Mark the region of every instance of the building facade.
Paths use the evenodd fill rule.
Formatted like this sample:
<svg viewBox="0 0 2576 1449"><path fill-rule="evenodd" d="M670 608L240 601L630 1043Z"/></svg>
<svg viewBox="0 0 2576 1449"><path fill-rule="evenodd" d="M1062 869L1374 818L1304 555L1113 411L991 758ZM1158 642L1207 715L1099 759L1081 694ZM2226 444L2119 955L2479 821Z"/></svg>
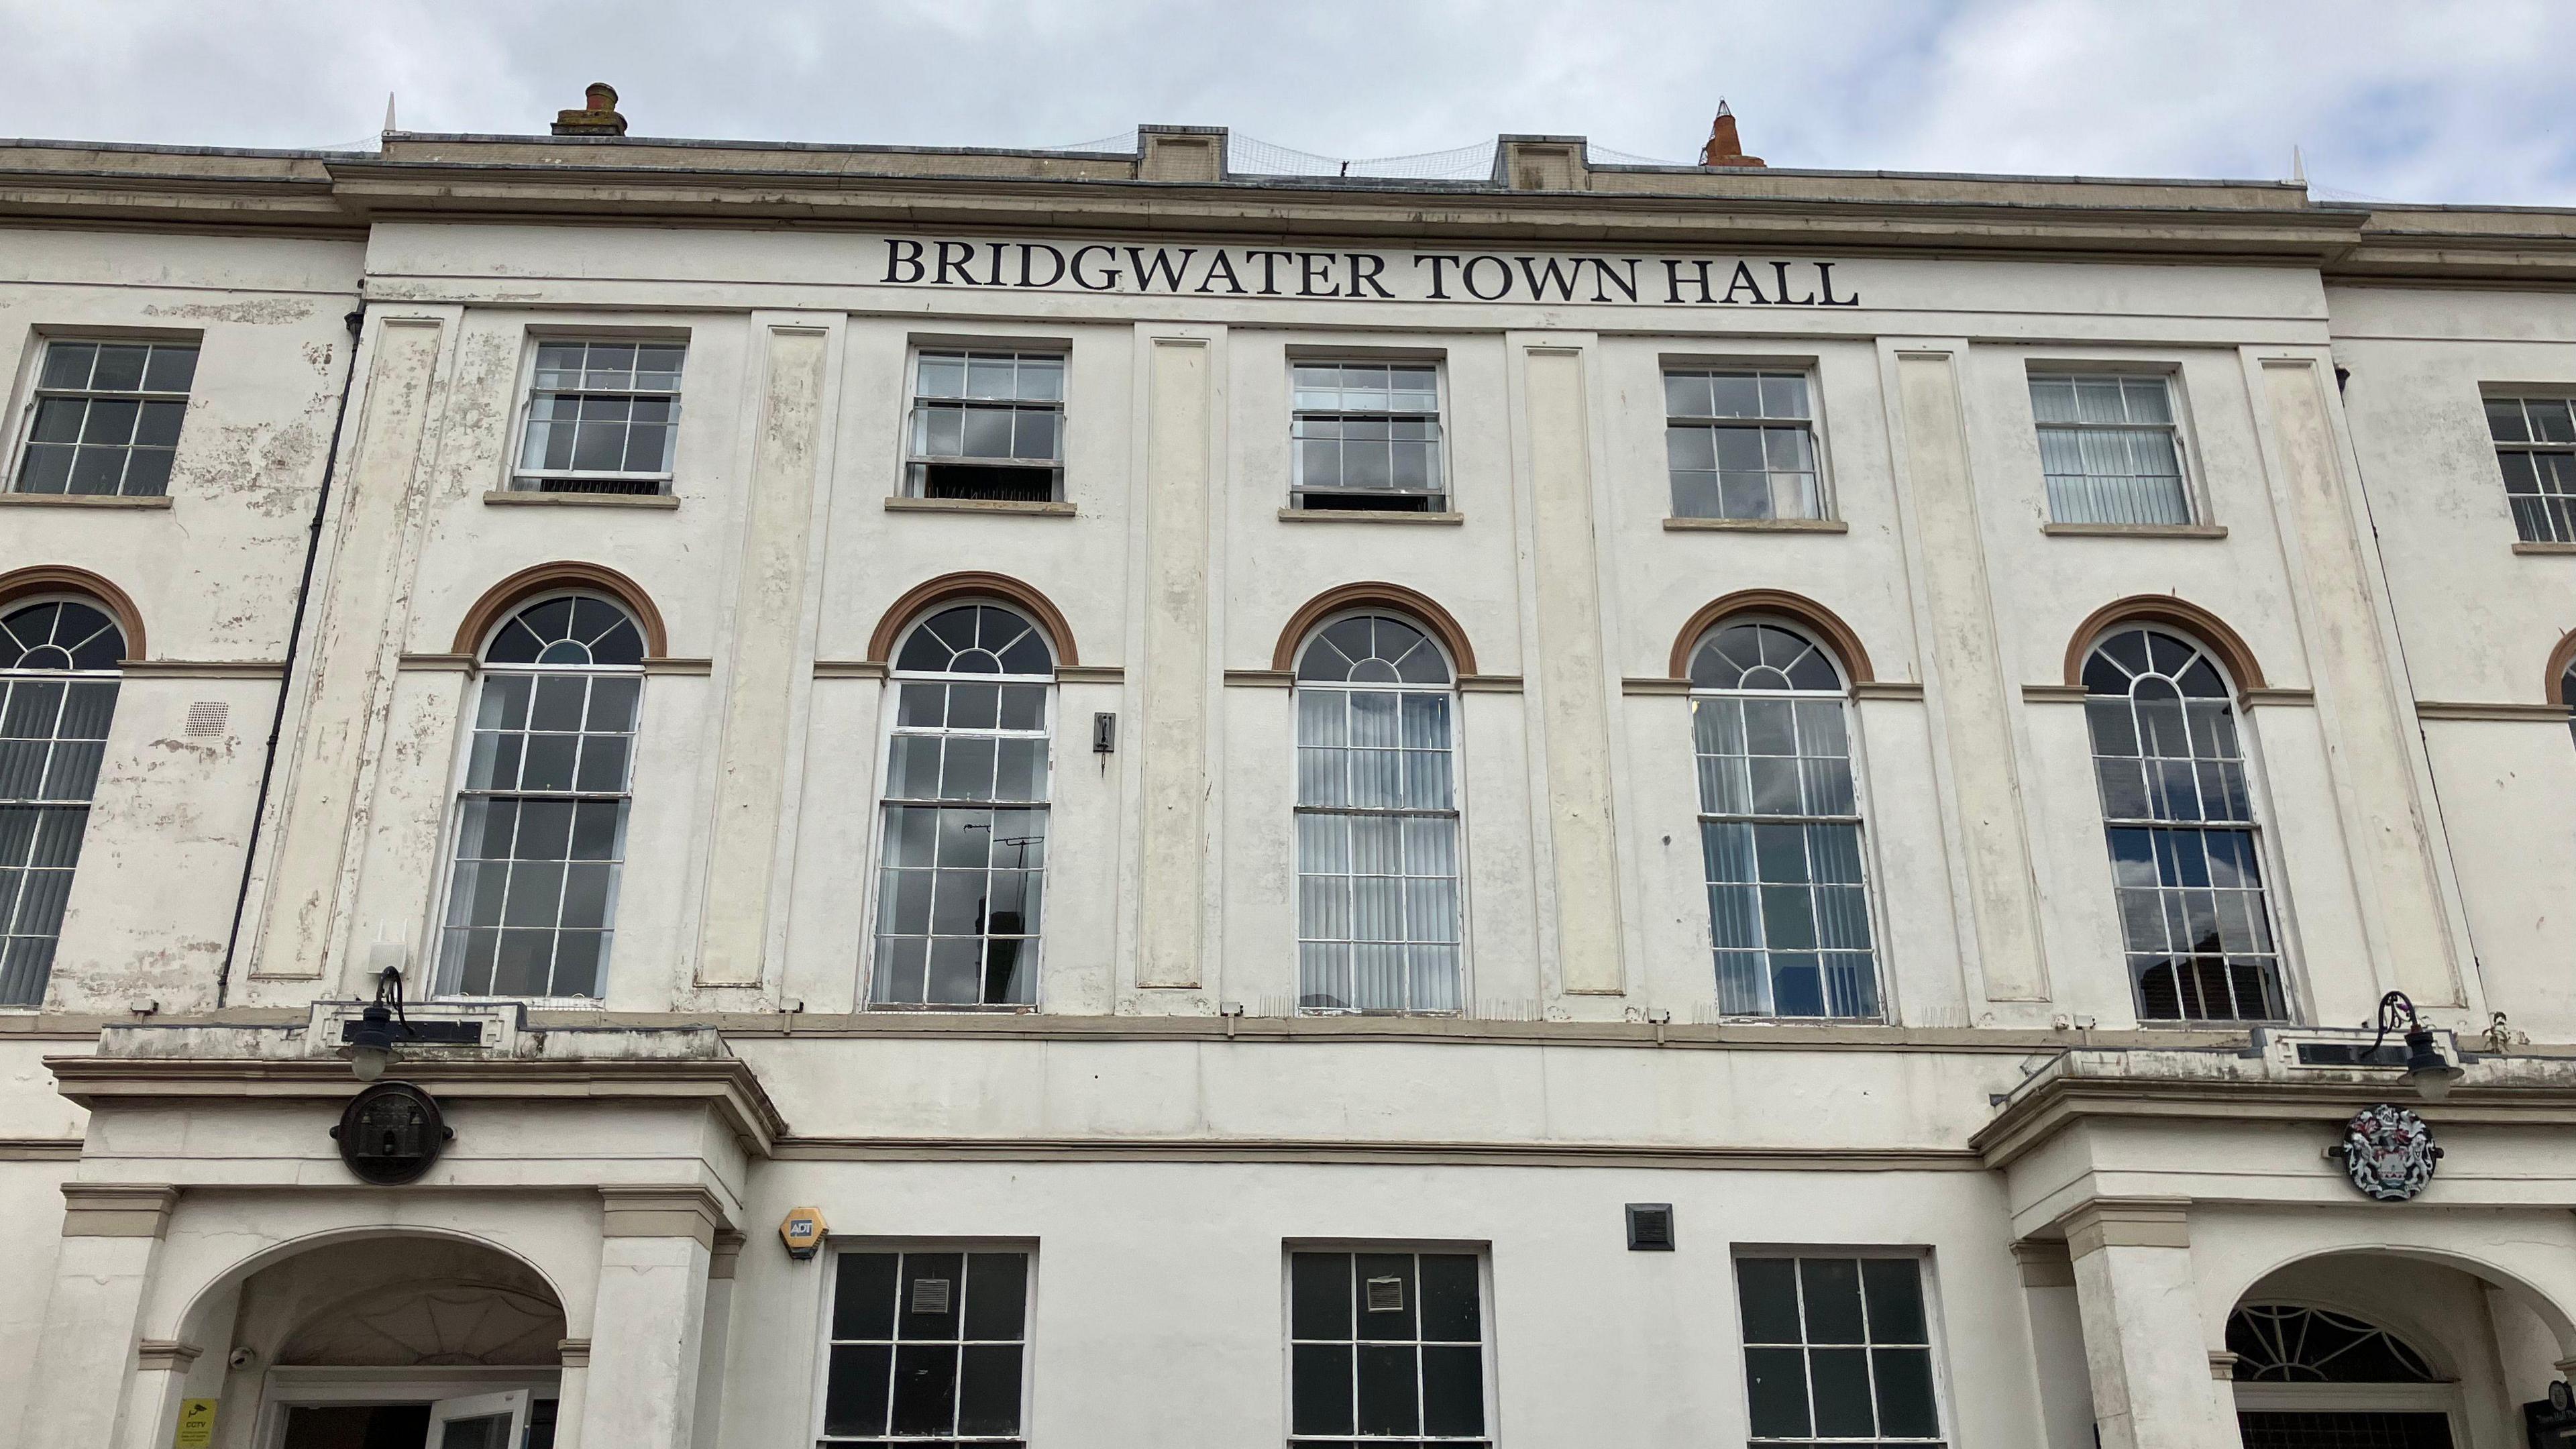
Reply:
<svg viewBox="0 0 2576 1449"><path fill-rule="evenodd" d="M1577 137L1502 137L1490 182L1408 183L1236 175L1221 131L1148 126L1127 155L391 134L377 154L18 144L0 154L0 355L10 366L0 599L0 1212L26 1257L0 1302L0 1421L31 1447L1437 1444L2522 1445L2576 1343L2576 213L2324 205L2290 184L1601 166ZM2370 1029L2396 991L2433 1031L2417 1074ZM2339 1160L2354 1115L2383 1104L2415 1116ZM389 1065L357 1037L399 981Z"/></svg>

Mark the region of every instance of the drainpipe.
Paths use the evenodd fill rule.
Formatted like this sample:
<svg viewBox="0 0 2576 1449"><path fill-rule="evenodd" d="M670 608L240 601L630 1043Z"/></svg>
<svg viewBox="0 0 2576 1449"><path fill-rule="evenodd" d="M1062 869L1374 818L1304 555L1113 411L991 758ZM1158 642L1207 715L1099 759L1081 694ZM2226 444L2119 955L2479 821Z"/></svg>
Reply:
<svg viewBox="0 0 2576 1449"><path fill-rule="evenodd" d="M308 528L307 542L293 608L277 698L267 739L233 918L217 980L216 1010L225 1007L248 896L295 670L295 652L303 630L327 508L329 504L347 407L351 396L364 314L364 302L344 317L350 343L323 475Z"/></svg>

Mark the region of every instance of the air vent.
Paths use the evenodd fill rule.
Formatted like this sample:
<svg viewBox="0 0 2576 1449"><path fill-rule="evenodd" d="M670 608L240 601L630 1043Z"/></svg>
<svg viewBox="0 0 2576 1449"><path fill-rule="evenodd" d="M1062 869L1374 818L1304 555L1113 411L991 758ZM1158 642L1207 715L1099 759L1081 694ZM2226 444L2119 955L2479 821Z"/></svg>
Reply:
<svg viewBox="0 0 2576 1449"><path fill-rule="evenodd" d="M190 737L217 737L224 733L228 723L228 703L221 701L196 701L189 706L184 733Z"/></svg>
<svg viewBox="0 0 2576 1449"><path fill-rule="evenodd" d="M1404 1279L1398 1276L1367 1278L1365 1285L1365 1302L1367 1311L1373 1313L1401 1313L1404 1309Z"/></svg>
<svg viewBox="0 0 2576 1449"><path fill-rule="evenodd" d="M1675 1246L1673 1207L1668 1203L1633 1203L1626 1205L1627 1245L1630 1251L1673 1251Z"/></svg>

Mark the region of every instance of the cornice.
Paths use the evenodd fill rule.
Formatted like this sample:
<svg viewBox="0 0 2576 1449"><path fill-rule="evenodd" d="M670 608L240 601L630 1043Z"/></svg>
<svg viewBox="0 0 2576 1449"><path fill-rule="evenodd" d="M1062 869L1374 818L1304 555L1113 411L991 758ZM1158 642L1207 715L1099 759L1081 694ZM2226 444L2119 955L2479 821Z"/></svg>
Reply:
<svg viewBox="0 0 2576 1449"><path fill-rule="evenodd" d="M1828 1171L1984 1171L1987 1165L1975 1151L1936 1147L1828 1148L1545 1141L1497 1142L1215 1138L1170 1139L793 1137L781 1142L773 1155L782 1160L940 1162L974 1161L1077 1162L1301 1163L1416 1166L1535 1166Z"/></svg>
<svg viewBox="0 0 2576 1449"><path fill-rule="evenodd" d="M2151 1119L2169 1122L2286 1123L2333 1125L2373 1102L2405 1101L2436 1126L2576 1127L2576 1080L2461 1084L2440 1104L2414 1102L2412 1089L2392 1073L2370 1082L2341 1074L2324 1081L2169 1079L2146 1076L2046 1076L2014 1097L1968 1143L1989 1167L2001 1169L2080 1121L2097 1119Z"/></svg>
<svg viewBox="0 0 2576 1449"><path fill-rule="evenodd" d="M731 1057L710 1059L498 1061L420 1060L403 1062L396 1074L452 1100L699 1102L713 1110L759 1155L767 1156L789 1127L746 1061ZM279 1060L50 1056L44 1059L63 1097L92 1112L108 1106L177 1100L344 1101L356 1090L346 1064L334 1058Z"/></svg>
<svg viewBox="0 0 2576 1449"><path fill-rule="evenodd" d="M2124 257L2311 266L2333 281L2481 285L2576 280L2576 211L2539 208L2320 204L2296 184L2213 180L1577 165L1570 188L1525 190L1487 183L1231 175L1210 182L1143 178L1144 153L1051 152L613 138L389 134L377 152L297 152L0 140L0 223L362 237L374 220L635 225L683 220L703 225L990 229L1165 236L1297 237L1614 246L1830 248L1845 254Z"/></svg>
<svg viewBox="0 0 2576 1449"><path fill-rule="evenodd" d="M2142 253L2317 263L2351 245L2366 218L2297 207L2087 204L1980 199L1974 190L2007 191L2008 185L1956 181L1951 197L1866 197L1823 190L1792 196L1576 191L1337 189L1249 182L1182 184L1118 179L908 175L345 161L332 163L336 197L354 216L453 222L543 219L572 224L625 224L647 219L919 229L934 226L1093 233L1520 241L1560 245L1794 246L1803 248Z"/></svg>

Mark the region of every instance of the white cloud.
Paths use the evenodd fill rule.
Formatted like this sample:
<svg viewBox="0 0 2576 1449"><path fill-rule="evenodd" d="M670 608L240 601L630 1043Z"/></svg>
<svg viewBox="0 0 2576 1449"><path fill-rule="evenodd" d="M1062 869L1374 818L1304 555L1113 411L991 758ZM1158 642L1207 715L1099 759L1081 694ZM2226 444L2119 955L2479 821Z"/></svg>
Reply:
<svg viewBox="0 0 2576 1449"><path fill-rule="evenodd" d="M1471 145L1502 131L1583 133L1608 146L1679 160L1694 155L1718 96L1734 100L1749 149L1781 166L2279 177L2299 144L2321 186L2404 199L2576 205L2576 142L2562 121L2563 57L2576 51L2576 7L2539 0L2220 3L2216 0L1801 0L1677 0L1315 1L1271 7L1154 0L770 0L528 4L528 0L247 0L221 7L164 0L0 0L0 135L309 147L372 134L391 89L407 129L536 132L594 78L616 83L640 134L918 144L1047 145L1107 135L1142 121L1218 124L1306 151L1363 158Z"/></svg>

